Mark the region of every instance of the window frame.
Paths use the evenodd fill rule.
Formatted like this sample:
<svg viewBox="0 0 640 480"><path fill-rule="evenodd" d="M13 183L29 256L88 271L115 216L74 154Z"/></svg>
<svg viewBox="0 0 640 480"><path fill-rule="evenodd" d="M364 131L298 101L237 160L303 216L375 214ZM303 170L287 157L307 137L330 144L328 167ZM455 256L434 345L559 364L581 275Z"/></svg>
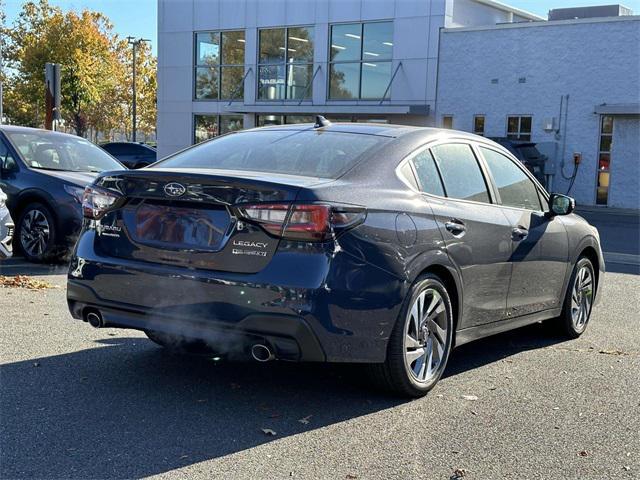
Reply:
<svg viewBox="0 0 640 480"><path fill-rule="evenodd" d="M239 130L230 131L224 133L220 133L202 141L198 142L196 138L196 117L200 116L209 117L216 117L216 121L218 126L219 132L222 124L222 117L228 117L230 116L235 117L237 116L242 118L243 123L243 127L241 130L245 130L244 123L244 115L240 114L232 114L226 115L215 113L192 113L191 131L192 133L191 138L191 144L188 148L224 135L232 133Z"/></svg>
<svg viewBox="0 0 640 480"><path fill-rule="evenodd" d="M192 101L203 102L216 102L233 100L231 98L223 98L222 93L222 72L225 67L243 67L243 79L246 74L246 47L247 29L236 29L198 30L193 32L193 41L192 46L193 50L192 61ZM219 34L219 58L218 63L214 66L198 64L198 34ZM223 57L223 34L231 32L242 32L244 37L243 48L243 59L244 63L240 64L232 64L222 63ZM196 93L196 86L197 72L199 68L204 68L215 69L217 72L217 98L197 98ZM244 85L242 85L242 98L244 98ZM233 98L240 98L239 95Z"/></svg>
<svg viewBox="0 0 640 480"><path fill-rule="evenodd" d="M390 100L391 96L391 89L387 90L386 96L375 98L362 98L362 89L363 63L374 63L373 60L368 61L363 58L364 52L364 24L390 23L392 26L392 35L391 42L393 43L390 57L379 60L375 60L375 63L389 63L391 67L391 72L390 79L393 75L393 70L395 43L392 36L395 32L395 23L393 18L388 19L380 19L369 21L347 21L331 23L328 26L327 55L326 66L327 70L326 93L325 97L326 101L335 102L374 101ZM360 51L359 60L347 60L331 61L331 55L333 27L342 25L359 25L360 29ZM331 69L334 64L358 64L358 93L357 97L348 99L331 97Z"/></svg>
<svg viewBox="0 0 640 480"><path fill-rule="evenodd" d="M533 129L533 114L507 114L506 118L505 129L505 138L510 140L530 142L532 141ZM518 117L518 124L517 137L515 138L510 137L509 128L509 119ZM531 128L529 132L524 134L529 137L525 139L521 138L523 134L522 131L522 118L530 118Z"/></svg>
<svg viewBox="0 0 640 480"><path fill-rule="evenodd" d="M262 103L311 101L313 97L313 77L315 70L316 32L316 24L301 24L299 25L291 25L271 27L262 27L256 29L256 71L255 75L256 81L255 85L256 87L255 96L256 102ZM313 29L313 51L311 61L294 61L288 64L289 54L289 30L298 28L309 28ZM260 54L261 49L260 38L260 32L266 30L284 30L284 58L283 62L267 63L261 63ZM285 72L284 79L284 98L272 99L264 98L260 98L260 68L268 66L277 67L283 67ZM288 65L295 66L311 66L309 82L306 86L307 95L303 98L290 98L288 94L289 86L288 82L289 78Z"/></svg>
<svg viewBox="0 0 640 480"><path fill-rule="evenodd" d="M454 115L452 114L443 114L441 117L441 128L449 130L453 130L454 128ZM451 125L449 126L445 126L445 119L450 119L451 121Z"/></svg>
<svg viewBox="0 0 640 480"><path fill-rule="evenodd" d="M598 123L597 148L596 167L595 190L595 197L594 205L602 207L605 207L609 205L609 198L611 182L611 174L612 150L615 127L615 116L610 114L600 114ZM605 203L598 203L598 192L600 177L602 173L608 173L608 183ZM606 170L600 170L600 158L602 154L606 154L609 156L608 167ZM606 116L611 118L611 133L604 133L604 124ZM609 145L609 150L602 150L602 141L603 137L610 137L611 141Z"/></svg>
<svg viewBox="0 0 640 480"><path fill-rule="evenodd" d="M497 201L497 205L503 208L507 208L527 212L533 212L542 213L546 212L545 207L548 203L548 195L544 195L545 190L527 168L516 158L509 151L497 148L490 144L477 142L474 146L478 153L479 157L485 166L488 177L496 196ZM482 151L482 148L493 151L504 156L512 162L533 184L537 194L542 210L534 210L521 207L516 207L503 204L499 189Z"/></svg>
<svg viewBox="0 0 640 480"><path fill-rule="evenodd" d="M398 164L395 169L396 176L414 192L429 198L442 200L468 203L478 205L491 205L498 206L498 198L494 186L493 180L490 176L483 158L479 157L475 142L468 139L460 137L450 137L445 139L434 139L418 147L403 158ZM448 196L445 184L437 162L430 150L434 147L448 144L463 144L469 146L475 158L486 186L490 202L480 202L473 200L461 199ZM433 159L445 196L441 196L422 191L417 172L413 163L414 158L426 150L428 150ZM401 171L402 166L410 161L411 170L414 176L415 182L420 188L416 190L404 177Z"/></svg>

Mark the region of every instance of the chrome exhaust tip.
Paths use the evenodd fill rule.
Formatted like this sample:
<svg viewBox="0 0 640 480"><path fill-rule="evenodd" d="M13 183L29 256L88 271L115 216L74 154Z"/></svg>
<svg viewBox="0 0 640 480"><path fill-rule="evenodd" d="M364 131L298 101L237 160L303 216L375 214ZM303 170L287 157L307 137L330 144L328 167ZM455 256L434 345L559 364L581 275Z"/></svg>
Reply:
<svg viewBox="0 0 640 480"><path fill-rule="evenodd" d="M259 362L267 362L275 359L275 356L271 350L267 345L261 344L256 344L251 347L251 354L253 359Z"/></svg>
<svg viewBox="0 0 640 480"><path fill-rule="evenodd" d="M96 312L92 311L88 313L87 313L85 319L86 317L86 321L93 327L96 328L100 328L104 326L102 317L99 312Z"/></svg>

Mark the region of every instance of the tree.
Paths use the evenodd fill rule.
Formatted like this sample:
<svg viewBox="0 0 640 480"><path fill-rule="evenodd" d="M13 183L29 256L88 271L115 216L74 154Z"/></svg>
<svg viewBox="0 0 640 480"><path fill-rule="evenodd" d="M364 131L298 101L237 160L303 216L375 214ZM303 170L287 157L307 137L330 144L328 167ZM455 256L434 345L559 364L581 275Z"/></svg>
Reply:
<svg viewBox="0 0 640 480"><path fill-rule="evenodd" d="M87 10L77 13L73 11L63 12L59 7L51 6L47 0L27 1L11 28L0 27L7 44L5 60L11 73L6 80L5 95L5 113L12 122L32 126L42 126L44 115L44 66L46 62L60 63L62 67L61 83L63 120L73 128L78 135L85 136L89 127L94 131L108 132L117 129L130 130L131 68L130 54L126 49L126 41L119 39L108 19L100 13ZM155 60L147 49L141 49L138 62L139 80L138 84L140 112L139 121L142 131L149 132L155 128Z"/></svg>

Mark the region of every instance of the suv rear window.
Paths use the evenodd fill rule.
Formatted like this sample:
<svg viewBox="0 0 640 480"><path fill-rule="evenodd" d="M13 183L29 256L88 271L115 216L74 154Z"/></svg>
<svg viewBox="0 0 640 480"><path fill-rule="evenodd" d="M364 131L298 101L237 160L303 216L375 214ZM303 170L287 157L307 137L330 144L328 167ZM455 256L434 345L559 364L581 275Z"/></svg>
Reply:
<svg viewBox="0 0 640 480"><path fill-rule="evenodd" d="M375 150L391 139L388 137L316 130L258 130L230 134L197 145L155 164L152 168L182 168L235 170L286 174L327 178L337 178L366 156L367 152Z"/></svg>

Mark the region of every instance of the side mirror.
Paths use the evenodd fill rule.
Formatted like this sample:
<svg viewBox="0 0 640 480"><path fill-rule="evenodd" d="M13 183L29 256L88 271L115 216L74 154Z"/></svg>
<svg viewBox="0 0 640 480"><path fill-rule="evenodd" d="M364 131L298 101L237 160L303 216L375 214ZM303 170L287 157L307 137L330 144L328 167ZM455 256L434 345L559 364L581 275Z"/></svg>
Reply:
<svg viewBox="0 0 640 480"><path fill-rule="evenodd" d="M0 174L9 174L13 173L17 170L15 162L12 157L8 155L4 157L0 157Z"/></svg>
<svg viewBox="0 0 640 480"><path fill-rule="evenodd" d="M549 202L549 207L551 215L567 215L573 212L575 208L575 201L573 198L562 194L554 193L550 195Z"/></svg>

